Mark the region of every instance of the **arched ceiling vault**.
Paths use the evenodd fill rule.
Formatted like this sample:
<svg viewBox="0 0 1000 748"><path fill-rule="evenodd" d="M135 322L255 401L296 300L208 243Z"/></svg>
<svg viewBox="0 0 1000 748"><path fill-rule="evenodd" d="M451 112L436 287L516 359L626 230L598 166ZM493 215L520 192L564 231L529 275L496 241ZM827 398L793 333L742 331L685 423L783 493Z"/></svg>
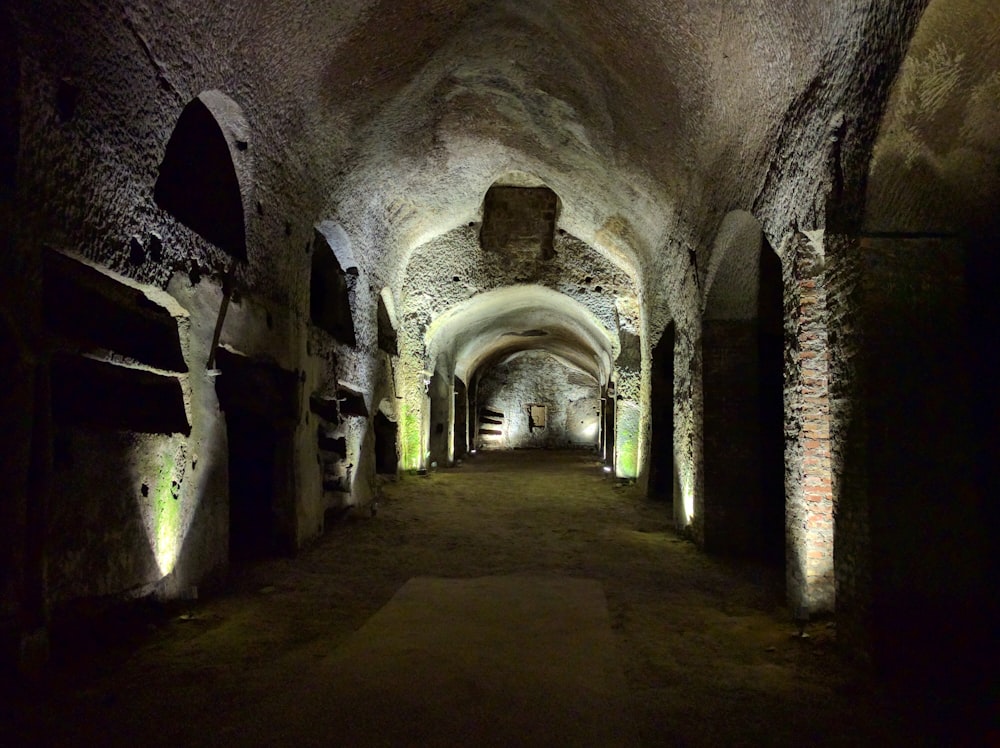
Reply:
<svg viewBox="0 0 1000 748"><path fill-rule="evenodd" d="M370 71L381 104L359 123L355 143L331 196L330 208L373 254L388 283L398 283L412 249L461 224L476 220L483 195L496 178L514 169L534 174L561 196L565 228L633 274L661 323L667 303L697 308L688 252L707 251L721 218L735 207L753 211L773 240L791 224L822 223L822 202L837 185L838 168L859 184L864 174L856 167L866 150L877 104L865 90L887 55L891 69L925 0L903 0L888 7L859 0L752 0L748 3L626 0L614 4L551 0L508 0L460 3L440 1L414 22L447 25L448 34L428 36L422 65L407 56L408 76L393 68ZM366 13L386 13L386 24L371 28L373 46L393 44L383 36L396 32L393 9L381 3Z"/></svg>
<svg viewBox="0 0 1000 748"><path fill-rule="evenodd" d="M296 293L273 279L294 276L298 253L275 256L285 241L284 227L335 219L345 227L359 253L359 265L381 285L393 284L413 247L464 222L474 221L485 191L497 177L514 169L534 174L561 196L565 229L635 273L649 304L660 308L669 296L697 308L688 252L706 252L723 216L738 208L752 213L775 248L793 224L821 223L827 194L862 191L870 146L889 84L926 0L615 0L314 0L123 3L110 13L99 3L15 3L15 22L24 29L23 46L48 74L88 81L77 122L88 122L90 142L135 143L143 161L125 165L117 148L100 148L103 167L133 184L127 207L106 199L111 212L143 211L142 181L162 158L162 148L182 107L202 90L219 89L241 106L247 119L256 205L249 206L247 283L276 298ZM50 167L76 174L74 161L57 153ZM84 237L97 257L100 231Z"/></svg>
<svg viewBox="0 0 1000 748"><path fill-rule="evenodd" d="M525 350L546 350L571 366L587 373L599 382L607 381L619 348L617 336L608 331L586 307L565 295L541 286L511 286L481 294L455 306L432 322L427 331L425 341L429 358L453 361L456 375L465 381L483 366L498 362L508 355Z"/></svg>

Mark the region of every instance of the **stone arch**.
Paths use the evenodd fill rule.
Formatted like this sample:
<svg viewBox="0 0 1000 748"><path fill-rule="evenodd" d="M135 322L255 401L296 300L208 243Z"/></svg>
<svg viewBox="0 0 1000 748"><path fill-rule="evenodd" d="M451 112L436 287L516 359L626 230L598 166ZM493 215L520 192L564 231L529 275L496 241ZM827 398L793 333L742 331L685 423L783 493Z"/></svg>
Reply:
<svg viewBox="0 0 1000 748"><path fill-rule="evenodd" d="M237 259L247 260L245 201L245 192L250 183L247 153L249 129L240 106L219 90L203 91L185 106L167 144L154 190L154 199L157 205L208 241Z"/></svg>
<svg viewBox="0 0 1000 748"><path fill-rule="evenodd" d="M783 413L782 333L781 328L782 295L780 261L764 239L760 225L750 213L735 211L726 216L719 229L709 263L705 289L702 335L704 404L703 425L705 492L703 526L705 547L710 550L767 557L779 561L784 558Z"/></svg>

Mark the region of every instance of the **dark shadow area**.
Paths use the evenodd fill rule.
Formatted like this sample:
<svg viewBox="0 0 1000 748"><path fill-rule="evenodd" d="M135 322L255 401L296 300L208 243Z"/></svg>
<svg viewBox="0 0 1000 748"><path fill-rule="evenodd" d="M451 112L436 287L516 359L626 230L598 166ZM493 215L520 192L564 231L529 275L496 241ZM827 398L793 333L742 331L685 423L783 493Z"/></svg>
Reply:
<svg viewBox="0 0 1000 748"><path fill-rule="evenodd" d="M761 503L758 528L760 557L769 562L782 565L785 560L784 417L784 348L782 271L780 258L765 240L761 249L760 264L760 285L758 295L758 352L760 372L758 415L759 471Z"/></svg>
<svg viewBox="0 0 1000 748"><path fill-rule="evenodd" d="M291 551L294 547L294 500L289 483L292 435L297 420L299 381L298 375L268 362L253 360L220 349L217 360L221 373L216 384L220 405L225 414L229 449L230 527L230 560L237 564Z"/></svg>
<svg viewBox="0 0 1000 748"><path fill-rule="evenodd" d="M367 418L369 414L363 393L342 386L337 391L337 398L339 405L339 412L342 417L360 417Z"/></svg>
<svg viewBox="0 0 1000 748"><path fill-rule="evenodd" d="M613 381L609 381L605 389L605 396L603 400L602 456L605 464L614 472L616 455L615 456L616 403L615 386Z"/></svg>
<svg viewBox="0 0 1000 748"><path fill-rule="evenodd" d="M237 409L229 409L226 414L226 419L229 448L229 478L230 506L229 521L231 562L238 564L272 556L280 549L276 531L277 519L275 510L277 477L277 433L273 425L256 416Z"/></svg>
<svg viewBox="0 0 1000 748"><path fill-rule="evenodd" d="M376 473L383 475L396 475L399 459L397 443L398 426L379 411L374 418L374 424Z"/></svg>
<svg viewBox="0 0 1000 748"><path fill-rule="evenodd" d="M353 319L351 309L347 275L325 237L317 230L315 237L313 248L310 282L310 318L314 324L329 333L337 340L353 347L356 341Z"/></svg>
<svg viewBox="0 0 1000 748"><path fill-rule="evenodd" d="M123 354L145 364L169 371L186 372L187 367L181 350L177 322L165 308L151 301L139 290L118 282L104 273L57 252L49 251L43 255L43 306L45 323L52 332L82 349L101 348Z"/></svg>
<svg viewBox="0 0 1000 748"><path fill-rule="evenodd" d="M673 421L674 409L674 370L675 324L670 322L652 352L651 394L651 431L649 493L652 498L663 500L672 500L674 487Z"/></svg>
<svg viewBox="0 0 1000 748"><path fill-rule="evenodd" d="M469 411L468 392L466 385L459 377L454 377L454 455L456 459L463 459L468 452L468 444L467 440L468 430L468 415Z"/></svg>
<svg viewBox="0 0 1000 748"><path fill-rule="evenodd" d="M398 351L397 332L393 326L383 298L379 294L377 311L378 345L379 349L391 355L398 355Z"/></svg>
<svg viewBox="0 0 1000 748"><path fill-rule="evenodd" d="M157 205L208 241L237 259L247 260L245 213L239 181L227 140L216 118L200 97L195 97L184 108L168 143L154 190L154 199Z"/></svg>
<svg viewBox="0 0 1000 748"><path fill-rule="evenodd" d="M20 103L18 97L20 78L19 44L15 25L10 18L10 14L6 8L0 12L0 205L6 202L13 202L16 194L18 153L20 148Z"/></svg>
<svg viewBox="0 0 1000 748"><path fill-rule="evenodd" d="M871 503L872 632L876 664L908 691L920 694L925 716L943 729L935 738L947 739L947 725L980 726L997 715L989 715L982 694L989 693L994 709L997 703L996 597L992 590L996 561L988 500L996 491L981 484L992 461L984 455L996 449L996 422L990 416L991 399L995 404L995 381L986 382L978 368L996 361L996 352L986 352L977 333L992 337L996 320L995 292L968 274L996 273L995 240L988 237L868 239L864 246L865 382L866 392L868 491Z"/></svg>
<svg viewBox="0 0 1000 748"><path fill-rule="evenodd" d="M79 356L58 355L53 358L51 371L53 421L60 425L79 425L104 429L166 434L177 433L190 434L180 383L177 378L120 366Z"/></svg>
<svg viewBox="0 0 1000 748"><path fill-rule="evenodd" d="M756 223L753 230L724 255L715 285L710 289L702 329L704 407L705 502L704 507L704 548L710 552L757 558L781 565L785 557L783 284L780 259L761 237ZM733 282L741 271L741 263L753 263L753 280L745 287Z"/></svg>

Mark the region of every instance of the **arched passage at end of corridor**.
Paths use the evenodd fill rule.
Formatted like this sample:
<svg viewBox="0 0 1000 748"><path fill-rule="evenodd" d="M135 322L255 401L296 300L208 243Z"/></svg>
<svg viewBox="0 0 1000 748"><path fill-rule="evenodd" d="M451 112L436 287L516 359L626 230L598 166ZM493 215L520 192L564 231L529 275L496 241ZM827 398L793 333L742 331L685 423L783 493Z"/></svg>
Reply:
<svg viewBox="0 0 1000 748"><path fill-rule="evenodd" d="M480 294L455 306L430 324L425 335L426 370L403 373L410 384L404 397L404 448L410 448L404 459L406 468L415 469L425 466L430 461L448 464L454 459L454 444L460 441L455 435L454 378L469 384L468 406L471 419L476 408L477 386L481 374L492 365L510 360L511 356L526 351L543 351L553 354L594 383L608 381L618 346L617 338L584 306L566 295L541 286L511 286ZM429 417L417 419L416 414L425 411Z"/></svg>
<svg viewBox="0 0 1000 748"><path fill-rule="evenodd" d="M600 433L601 385L593 375L578 368L559 355L543 348L512 351L483 362L474 376L476 382L474 439L477 449L574 448L598 448Z"/></svg>

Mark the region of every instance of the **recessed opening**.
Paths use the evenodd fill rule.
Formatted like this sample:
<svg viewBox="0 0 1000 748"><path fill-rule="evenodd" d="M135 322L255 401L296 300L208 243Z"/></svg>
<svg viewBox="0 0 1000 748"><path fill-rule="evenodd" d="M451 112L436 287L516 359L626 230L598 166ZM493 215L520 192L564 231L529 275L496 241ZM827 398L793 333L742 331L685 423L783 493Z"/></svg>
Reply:
<svg viewBox="0 0 1000 748"><path fill-rule="evenodd" d="M399 458L397 443L398 425L379 411L375 416L373 424L374 428L375 442L376 473L384 475L396 475Z"/></svg>
<svg viewBox="0 0 1000 748"><path fill-rule="evenodd" d="M209 104L216 104L234 117L243 118L238 106L218 91L202 93L186 105L168 142L154 190L154 199L157 205L208 241L232 256L242 260L247 260L245 214L240 182L226 135Z"/></svg>
<svg viewBox="0 0 1000 748"><path fill-rule="evenodd" d="M317 230L314 237L310 284L310 318L315 325L329 333L337 340L353 347L356 341L350 298L350 291L347 273L324 235Z"/></svg>
<svg viewBox="0 0 1000 748"><path fill-rule="evenodd" d="M377 316L378 336L378 345L379 349L391 355L398 355L398 339L397 332L392 323L390 315L383 296L380 294L378 298Z"/></svg>
<svg viewBox="0 0 1000 748"><path fill-rule="evenodd" d="M43 255L43 306L46 325L52 332L84 350L103 349L121 354L159 369L181 372L188 371L181 349L177 321L166 308L152 301L140 290L125 284L82 262L50 250Z"/></svg>
<svg viewBox="0 0 1000 748"><path fill-rule="evenodd" d="M51 370L53 419L57 424L86 426L101 429L167 434L178 433L189 434L190 430L179 379L144 370L131 368L83 357L60 354L53 358Z"/></svg>
<svg viewBox="0 0 1000 748"><path fill-rule="evenodd" d="M548 187L523 187L494 185L488 190L484 200L482 225L480 231L480 240L483 250L489 252L506 252L524 260L539 259L547 260L554 256L554 236L559 197Z"/></svg>

